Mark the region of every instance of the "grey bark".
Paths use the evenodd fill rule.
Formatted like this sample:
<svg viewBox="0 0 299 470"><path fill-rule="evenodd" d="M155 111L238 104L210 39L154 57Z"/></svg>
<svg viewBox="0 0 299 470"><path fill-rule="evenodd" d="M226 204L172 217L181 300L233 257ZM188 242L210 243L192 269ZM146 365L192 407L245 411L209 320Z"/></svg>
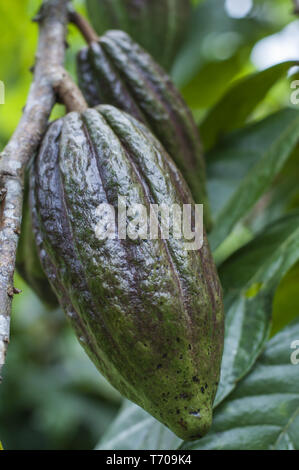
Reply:
<svg viewBox="0 0 299 470"><path fill-rule="evenodd" d="M16 130L0 156L0 373L5 361L6 352L9 341L11 306L13 297L18 291L13 284L13 279L17 246L20 233L22 214L24 175L25 169L30 159L35 153L47 126L49 116L54 105L58 93L68 110L75 109L80 110L87 106L81 94L66 72L63 67L65 52L65 40L68 17L68 0L44 0L39 13L35 19L39 25L39 38L34 71L34 76L22 117Z"/></svg>

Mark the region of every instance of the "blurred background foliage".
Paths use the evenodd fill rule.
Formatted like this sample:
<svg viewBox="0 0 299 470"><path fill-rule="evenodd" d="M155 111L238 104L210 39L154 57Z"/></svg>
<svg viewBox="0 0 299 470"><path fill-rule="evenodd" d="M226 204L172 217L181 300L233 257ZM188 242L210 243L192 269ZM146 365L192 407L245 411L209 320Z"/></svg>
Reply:
<svg viewBox="0 0 299 470"><path fill-rule="evenodd" d="M16 274L15 284L23 293L14 299L13 308L11 341L4 373L4 380L0 388L0 437L4 447L8 449L90 449L94 447L119 409L121 402L119 394L101 377L78 344L61 311L48 311ZM172 72L172 77L181 90L198 123L202 122L207 113L235 81L249 74L284 61L299 59L299 22L292 13L292 0L193 0L195 10L192 16L185 42L177 57ZM40 0L12 0L0 3L1 32L0 43L0 79L5 83L5 104L0 106L0 146L4 146L20 119L31 79L30 69L33 64L37 40L37 26L31 22L40 4ZM256 222L261 228L275 216L299 205L298 180L299 156L297 148L275 183L276 198L272 198L270 208ZM298 314L298 287L299 265L296 265L281 282L274 300L274 313L273 334ZM262 101L248 117L248 121L259 119L285 106L290 106L290 84L286 71L273 85ZM74 27L69 25L68 48L66 63L68 70L75 76L75 55L84 42ZM238 226L236 238L227 242L218 258L250 239L250 231L255 232L254 224L249 223L250 229ZM56 105L52 114L52 120L65 112L63 106ZM81 13L86 14L84 1L77 0L73 3ZM227 115L233 114L235 109L229 109Z"/></svg>

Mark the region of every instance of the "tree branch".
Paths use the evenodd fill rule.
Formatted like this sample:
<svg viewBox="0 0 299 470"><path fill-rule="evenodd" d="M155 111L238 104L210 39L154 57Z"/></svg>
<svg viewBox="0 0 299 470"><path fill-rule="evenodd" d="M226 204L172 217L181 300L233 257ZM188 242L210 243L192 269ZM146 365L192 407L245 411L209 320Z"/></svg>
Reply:
<svg viewBox="0 0 299 470"><path fill-rule="evenodd" d="M17 246L20 231L22 214L24 174L27 163L36 151L47 126L48 119L55 102L55 89L61 96L65 91L63 81L69 81L62 69L65 52L65 37L68 14L67 10L68 0L44 0L36 20L39 24L40 33L33 80L23 115L17 128L9 142L0 156L0 372L5 360L6 351L9 340L9 333L11 304L13 296L17 291L13 285L13 278ZM70 110L71 104L71 99L69 93L65 104ZM72 94L75 108L78 103L74 98L74 88Z"/></svg>
<svg viewBox="0 0 299 470"><path fill-rule="evenodd" d="M77 12L70 6L69 9L69 18L70 22L74 24L78 29L88 44L92 43L93 42L97 42L99 38L98 35L89 22L82 16Z"/></svg>
<svg viewBox="0 0 299 470"><path fill-rule="evenodd" d="M298 14L299 16L299 0L293 0L294 6L294 14Z"/></svg>
<svg viewBox="0 0 299 470"><path fill-rule="evenodd" d="M58 67L53 80L53 88L56 94L60 100L66 107L67 112L75 111L80 112L84 111L88 106L84 97L81 91L78 87L74 82L66 70L62 66L59 71Z"/></svg>

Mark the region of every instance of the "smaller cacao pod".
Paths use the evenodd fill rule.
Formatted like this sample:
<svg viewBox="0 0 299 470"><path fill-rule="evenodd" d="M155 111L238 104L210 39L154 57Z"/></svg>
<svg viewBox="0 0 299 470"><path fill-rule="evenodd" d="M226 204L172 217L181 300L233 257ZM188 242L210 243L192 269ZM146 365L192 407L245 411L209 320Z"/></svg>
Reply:
<svg viewBox="0 0 299 470"><path fill-rule="evenodd" d="M137 204L150 212L151 204L168 206L188 204L195 207L190 192L180 173L160 143L142 123L111 106L100 106L80 113L73 112L51 124L45 136L31 174L32 214L40 257L61 304L72 323L82 346L103 375L125 396L149 412L183 439L196 439L207 432L211 424L213 402L218 384L223 344L223 306L220 283L204 231L202 249L186 250L183 238L141 237L102 237L97 235L102 215L99 209L103 204L112 206L119 215L119 196L125 198L125 206L131 207Z"/></svg>
<svg viewBox="0 0 299 470"><path fill-rule="evenodd" d="M209 230L211 223L206 186L206 174L202 148L197 128L190 111L179 92L174 85L169 77L148 54L125 33L121 31L109 31L96 42L92 42L89 47L82 49L77 56L77 66L80 87L89 105L108 104L115 106L130 114L147 126L161 142L182 173L190 188L195 202L204 204L205 227Z"/></svg>
<svg viewBox="0 0 299 470"><path fill-rule="evenodd" d="M40 261L34 236L31 215L29 200L29 187L28 174L27 172L25 183L22 217L21 233L18 245L16 261L16 267L19 274L40 299L44 303L50 308L57 308L59 305L58 301L50 284L43 269Z"/></svg>
<svg viewBox="0 0 299 470"><path fill-rule="evenodd" d="M87 9L92 23L96 31L100 35L109 29L120 29L130 34L134 40L140 44L165 68L169 70L182 43L186 32L191 11L191 4L190 0L153 0L87 0Z"/></svg>

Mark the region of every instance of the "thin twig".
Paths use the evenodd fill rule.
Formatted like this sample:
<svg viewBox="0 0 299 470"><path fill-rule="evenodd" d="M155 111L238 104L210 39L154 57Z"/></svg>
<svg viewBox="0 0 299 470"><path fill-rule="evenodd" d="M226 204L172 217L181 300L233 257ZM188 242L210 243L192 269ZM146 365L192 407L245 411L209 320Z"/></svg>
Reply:
<svg viewBox="0 0 299 470"><path fill-rule="evenodd" d="M69 10L69 21L75 25L81 33L82 35L85 39L88 44L92 43L93 42L97 42L99 38L96 32L87 20L77 12L70 5Z"/></svg>
<svg viewBox="0 0 299 470"><path fill-rule="evenodd" d="M80 97L75 99L74 84L71 92L70 81L62 70L65 53L65 37L68 18L68 0L44 0L39 13L35 20L39 23L40 32L33 82L30 89L23 115L17 128L9 142L0 156L0 372L4 363L9 337L10 318L12 297L17 291L13 285L13 278L17 246L21 226L23 195L24 173L27 163L36 151L47 126L48 119L55 102L55 94L57 90L60 96L68 90L66 100L67 107L71 109L71 100L73 96L73 110L78 105L79 110L83 104Z"/></svg>
<svg viewBox="0 0 299 470"><path fill-rule="evenodd" d="M293 0L294 6L294 14L295 14L299 15L299 0Z"/></svg>
<svg viewBox="0 0 299 470"><path fill-rule="evenodd" d="M60 101L66 106L66 111L68 112L73 111L82 112L88 107L85 99L81 91L78 87L74 82L66 70L62 66L59 73L58 67L53 80L53 88Z"/></svg>

